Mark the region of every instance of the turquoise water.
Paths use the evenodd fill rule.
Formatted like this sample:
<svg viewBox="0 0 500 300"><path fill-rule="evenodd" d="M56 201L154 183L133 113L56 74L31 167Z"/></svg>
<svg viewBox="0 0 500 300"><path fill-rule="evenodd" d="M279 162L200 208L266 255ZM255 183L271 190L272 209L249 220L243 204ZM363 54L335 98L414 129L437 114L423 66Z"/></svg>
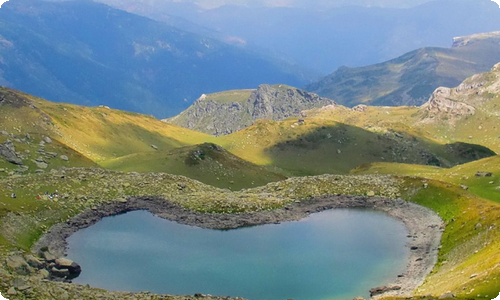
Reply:
<svg viewBox="0 0 500 300"><path fill-rule="evenodd" d="M278 300L291 298L299 300L351 299L357 296L367 297L370 288L389 283L404 271L409 252L405 245L407 232L404 224L382 213L366 210L339 209L321 212L297 222L289 222L223 231L204 229L183 225L156 217L145 211L136 211L117 216L107 217L91 227L78 231L69 238L68 257L82 265L82 273L74 282L112 290L125 291L149 291L157 293L182 295L200 293L224 296L243 297L253 300Z"/></svg>

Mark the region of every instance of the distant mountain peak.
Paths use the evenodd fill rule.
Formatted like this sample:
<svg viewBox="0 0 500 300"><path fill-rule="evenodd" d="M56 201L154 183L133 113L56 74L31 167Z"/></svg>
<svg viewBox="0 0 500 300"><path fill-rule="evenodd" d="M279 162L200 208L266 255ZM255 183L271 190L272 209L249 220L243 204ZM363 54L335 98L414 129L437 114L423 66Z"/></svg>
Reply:
<svg viewBox="0 0 500 300"><path fill-rule="evenodd" d="M482 33L465 36L454 37L453 40L452 48L456 48L466 46L472 41L477 40L493 38L500 38L500 31L493 31L495 32Z"/></svg>
<svg viewBox="0 0 500 300"><path fill-rule="evenodd" d="M166 120L167 122L188 128L215 135L222 135L231 133L252 125L257 119L276 120L281 120L291 117L301 117L304 110L315 108L320 108L329 105L336 105L334 101L303 90L282 84L271 85L267 84L263 84L254 90L238 90L228 91L211 94L204 94L189 108L177 116Z"/></svg>
<svg viewBox="0 0 500 300"><path fill-rule="evenodd" d="M403 105L412 106L421 105L427 101L435 89L441 86L456 86L469 76L479 73L489 71L494 64L500 62L500 32L496 31L454 38L453 48L426 47L415 50L394 59L377 64L356 68L342 68L316 82L309 85L304 89L335 100L340 104L351 107L362 104L381 106L399 106Z"/></svg>

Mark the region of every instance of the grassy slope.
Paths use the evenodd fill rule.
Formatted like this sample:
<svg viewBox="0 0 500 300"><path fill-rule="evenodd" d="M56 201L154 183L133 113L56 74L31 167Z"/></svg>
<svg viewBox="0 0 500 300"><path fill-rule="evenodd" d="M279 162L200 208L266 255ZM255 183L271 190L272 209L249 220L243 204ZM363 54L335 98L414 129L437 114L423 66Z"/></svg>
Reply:
<svg viewBox="0 0 500 300"><path fill-rule="evenodd" d="M138 114L98 107L94 108L46 102L41 102L41 107L54 121L57 133L63 143L70 145L93 160L99 162L139 152L154 152L152 144L163 150L170 150L178 147L200 143L211 140L211 136L164 123L152 117Z"/></svg>
<svg viewBox="0 0 500 300"><path fill-rule="evenodd" d="M366 194L366 183L347 177L347 189L336 179L322 181L315 177L293 179L236 194L232 194L180 177L158 174L126 174L95 170L56 171L53 175L31 175L1 179L0 216L2 220L0 244L3 253L12 248L28 249L33 242L47 227L98 203L130 195L162 194L190 208L205 211L232 211L273 208L293 199L305 199L310 196L332 193ZM498 156L447 170L433 168L404 166L413 173L448 181L440 182L428 179L404 178L398 192L406 199L430 207L439 213L447 223L438 265L418 294L438 295L451 291L460 296L480 299L499 292L499 230L497 225L500 220L499 205L483 198L495 199L496 190L482 188L486 180L470 175L479 170L497 172ZM27 106L3 115L4 125L10 132L22 133L41 130L54 139L53 146L76 145L84 155L81 160L89 161L86 157L101 159L103 164L112 162L115 151L122 155L140 150L138 156L144 158L178 151L183 155L196 148L173 148L198 138L203 142L203 136L179 129L181 138L171 133L178 129L163 132L164 124L143 116L99 108L84 108L45 102L36 98L36 105L44 111L51 111L50 120ZM409 133L417 133L419 130L403 123L403 118L416 118L418 111L414 108L402 108L394 109L378 108L372 113L349 112L336 117L337 111L322 112L306 120L304 125L295 124L296 120L280 122L263 122L233 135L215 140L239 156L265 165L275 159L269 146L289 140L296 149L316 142L315 138L328 138L328 133L337 138L375 137L386 132L389 125ZM344 141L342 143L326 144L329 151L314 149L309 161L300 162L295 156L284 157L283 165L318 168L312 160L335 164L335 160L324 161L341 145L345 165L357 158L360 143ZM37 192L56 189L68 196L58 201L36 200ZM343 121L362 125L362 129L336 123L328 113ZM467 175L469 190L465 191L456 186ZM185 183L190 191L186 196L178 188L178 183ZM436 139L423 139L423 145L440 145ZM96 133L98 144L91 144L90 132ZM323 126L332 131L319 134L314 131L321 130ZM17 199L9 198L12 191L19 195ZM35 135L33 145L44 137ZM434 132L426 132L427 137L437 137ZM161 151L150 148L154 141ZM262 192L264 200L253 199ZM343 128L337 137L335 129ZM111 143L122 143L117 149ZM58 116L66 114L66 118L59 120ZM430 185L423 189L424 181ZM120 129L128 129L126 135ZM314 137L309 142L307 136ZM376 190L376 185L368 187ZM388 178L382 177L382 183ZM270 198L270 192L276 193ZM223 154L228 161L228 154Z"/></svg>
<svg viewBox="0 0 500 300"><path fill-rule="evenodd" d="M389 174L405 176L415 176L445 181L457 185L463 184L469 187L470 191L477 195L500 203L500 156L494 156L454 167L449 169L429 166L389 163L376 163L362 166L352 171L352 174ZM475 176L477 172L490 172L494 175L491 177L483 177Z"/></svg>
<svg viewBox="0 0 500 300"><path fill-rule="evenodd" d="M412 162L421 164L436 163L449 166L464 162L462 157L441 143L409 134L385 131L378 132L340 123L330 119L309 117L304 124L298 124L296 118L280 122L268 121L259 121L254 125L241 131L216 139L218 143L239 157L254 163L264 165L272 165L288 171L294 175L314 175L328 173L340 174L346 173L360 164L379 161Z"/></svg>
<svg viewBox="0 0 500 300"><path fill-rule="evenodd" d="M14 134L26 133L35 134L44 134L61 143L70 147L96 162L138 152L153 152L152 144L161 149L167 150L182 146L195 144L211 140L211 136L164 123L152 117L144 115L109 109L104 107L87 107L61 103L54 103L13 90L1 88L0 95L13 95L13 105L1 105L2 120L0 119L1 129ZM23 107L17 104L24 103ZM36 109L29 106L33 105Z"/></svg>
<svg viewBox="0 0 500 300"><path fill-rule="evenodd" d="M459 93L453 90L450 99L471 105L476 109L474 116L460 117L442 115L433 120L425 119L427 113L418 107L368 107L365 112L352 111L341 108L330 110L313 110L308 113L310 117L318 118L340 122L374 131L394 130L406 132L443 143L463 142L483 145L500 154L500 151L500 96L499 80L500 75L500 68L468 79L463 83L467 86L481 85L480 89L470 88Z"/></svg>
<svg viewBox="0 0 500 300"><path fill-rule="evenodd" d="M153 153L142 153L134 154L103 162L102 166L109 169L123 171L154 172L162 172L171 174L182 175L192 178L213 186L235 190L257 186L265 185L269 182L282 180L287 178L275 170L271 170L266 167L253 164L236 157L220 147L213 144L201 144L203 145L188 146L175 149L168 151L160 151Z"/></svg>
<svg viewBox="0 0 500 300"><path fill-rule="evenodd" d="M43 147L45 151L56 153L55 157L43 156L44 160L49 163L47 171L61 167L92 167L97 165L116 170L146 172L167 172L173 174L185 175L215 186L234 189L238 189L261 185L286 178L279 170L273 170L244 161L224 150L210 152L206 159L195 165L187 163L187 157L193 152L203 146L194 145L214 141L215 137L162 122L153 117L100 107L85 107L67 104L50 102L8 89L1 89L0 93L12 95L12 103L0 106L0 130L5 130L10 136L0 135L0 144L9 139L13 141L17 151L25 154L24 164L30 167L28 172L34 172L37 168L34 160L40 157L38 150L40 141L49 136L53 142ZM7 171L0 174L6 175L20 168L2 159L0 159L0 168ZM25 139L26 132L30 134L30 140L25 143L15 139ZM69 161L60 160L60 155L68 155ZM33 104L37 109L29 107Z"/></svg>
<svg viewBox="0 0 500 300"><path fill-rule="evenodd" d="M428 207L437 212L443 219L446 225L441 244L438 262L433 271L421 287L417 289L416 295L430 295L439 296L450 291L462 299L492 299L500 293L500 229L497 225L500 220L500 204L486 200L457 186L446 183L421 179L407 179L405 185L402 197ZM423 182L428 182L428 187L423 189Z"/></svg>

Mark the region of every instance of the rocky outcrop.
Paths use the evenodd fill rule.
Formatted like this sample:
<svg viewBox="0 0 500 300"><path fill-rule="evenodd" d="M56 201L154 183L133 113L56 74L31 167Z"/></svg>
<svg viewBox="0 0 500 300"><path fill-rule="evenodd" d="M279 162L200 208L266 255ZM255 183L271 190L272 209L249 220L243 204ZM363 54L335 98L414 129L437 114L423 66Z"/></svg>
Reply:
<svg viewBox="0 0 500 300"><path fill-rule="evenodd" d="M352 108L353 111L361 112L365 112L367 110L368 106L366 105L361 104L359 105L358 105Z"/></svg>
<svg viewBox="0 0 500 300"><path fill-rule="evenodd" d="M445 115L449 118L454 118L454 119L470 115L474 115L475 111L475 108L465 103L457 101L451 98L452 92L451 88L440 87L432 94L428 102L424 104L421 108L429 113L428 116L433 117L440 115Z"/></svg>
<svg viewBox="0 0 500 300"><path fill-rule="evenodd" d="M8 271L15 274L24 275L28 275L32 272L30 267L24 258L20 255L13 255L15 256L11 256L6 259L6 264Z"/></svg>
<svg viewBox="0 0 500 300"><path fill-rule="evenodd" d="M22 165L23 163L21 159L17 156L14 145L11 140L7 140L4 144L0 144L0 157L3 157L7 162L12 163L18 165Z"/></svg>
<svg viewBox="0 0 500 300"><path fill-rule="evenodd" d="M492 101L496 101L497 96L500 92L500 62L492 68L490 72L477 74L468 78L455 88L440 87L436 89L429 99L428 102L421 106L421 116L422 122L431 122L443 120L452 124L456 121L468 116L472 116L478 113L496 116L498 115L491 106Z"/></svg>
<svg viewBox="0 0 500 300"><path fill-rule="evenodd" d="M222 101L216 98L222 94L203 95L189 108L177 116L164 121L187 128L215 135L220 135L229 134L252 125L257 119L276 120L281 120L291 117L301 117L302 111L314 108L320 108L327 105L335 105L334 101L303 90L283 85L260 85L258 89L249 93L245 99L238 97L231 101Z"/></svg>

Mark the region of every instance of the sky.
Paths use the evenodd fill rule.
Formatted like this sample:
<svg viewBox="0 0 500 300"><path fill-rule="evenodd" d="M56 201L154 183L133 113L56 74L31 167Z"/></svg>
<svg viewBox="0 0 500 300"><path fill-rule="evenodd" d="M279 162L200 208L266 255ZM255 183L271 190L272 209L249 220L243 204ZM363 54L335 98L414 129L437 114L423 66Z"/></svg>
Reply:
<svg viewBox="0 0 500 300"><path fill-rule="evenodd" d="M202 8L209 9L218 7L229 4L234 5L255 6L278 7L299 7L303 8L318 7L335 7L349 5L371 6L390 7L400 7L400 8L417 6L423 3L429 2L433 0L332 0L256 0L163 0L166 1L183 3L194 3ZM500 5L500 0L491 0L495 2Z"/></svg>
<svg viewBox="0 0 500 300"><path fill-rule="evenodd" d="M286 0L168 0L166 1L181 2L188 2L195 3L199 6L207 9L214 8L229 4L234 5L254 6L277 7L299 7L303 8L318 7L332 7L348 5L374 6L391 7L409 7L418 5L433 0L333 0Z"/></svg>

